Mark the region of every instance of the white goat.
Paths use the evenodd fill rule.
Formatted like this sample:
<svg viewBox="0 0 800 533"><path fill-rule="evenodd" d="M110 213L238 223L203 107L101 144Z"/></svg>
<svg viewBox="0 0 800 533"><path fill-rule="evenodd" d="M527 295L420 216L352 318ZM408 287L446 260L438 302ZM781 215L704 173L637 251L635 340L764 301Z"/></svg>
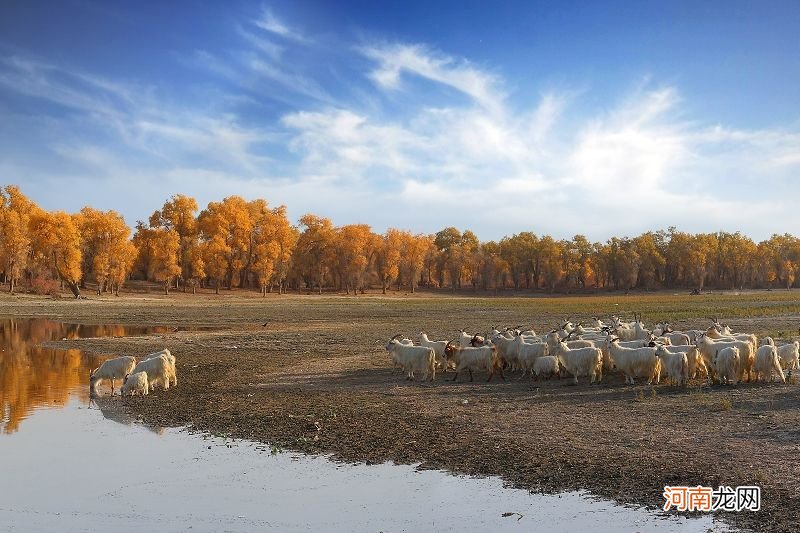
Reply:
<svg viewBox="0 0 800 533"><path fill-rule="evenodd" d="M689 378L696 378L700 373L704 377L708 376L708 369L703 358L700 353L697 347L693 345L680 345L678 346L666 345L662 348L671 353L683 353L687 355L688 371Z"/></svg>
<svg viewBox="0 0 800 533"><path fill-rule="evenodd" d="M603 355L603 367L604 371L609 372L614 368L614 362L610 352L608 338L596 344L601 348ZM625 341L619 341L617 345L628 348L639 348L648 346L651 341L648 339L643 340Z"/></svg>
<svg viewBox="0 0 800 533"><path fill-rule="evenodd" d="M121 396L132 395L149 395L149 385L147 373L143 371L141 372L133 373L126 376L120 392Z"/></svg>
<svg viewBox="0 0 800 533"><path fill-rule="evenodd" d="M716 373L716 365L713 364L713 355L722 348L729 347L737 347L737 361L738 381L742 381L746 373L748 377L748 382L750 379L750 371L753 365L755 352L755 345L749 340L739 340L728 338L714 339L706 335L700 335L696 341L696 345L700 351L707 364L712 371Z"/></svg>
<svg viewBox="0 0 800 533"><path fill-rule="evenodd" d="M536 358L533 364L532 373L535 375L537 380L542 377L549 378L560 374L560 367L558 357L554 356L544 356Z"/></svg>
<svg viewBox="0 0 800 533"><path fill-rule="evenodd" d="M672 381L676 386L687 385L689 376L689 367L687 354L683 352L671 352L667 350L666 346L659 346L656 350L655 355L660 359L662 368L665 370L668 380Z"/></svg>
<svg viewBox="0 0 800 533"><path fill-rule="evenodd" d="M740 374L740 351L738 347L730 345L722 347L717 347L712 359L713 366L718 376L720 383L727 383L735 385L737 382L737 378Z"/></svg>
<svg viewBox="0 0 800 533"><path fill-rule="evenodd" d="M564 342L559 342L558 349L555 354L558 358L560 363L569 373L573 375L574 383L578 384L578 377L586 376L590 378L590 383L599 382L602 378L602 352L599 348L593 347L571 348Z"/></svg>
<svg viewBox="0 0 800 533"><path fill-rule="evenodd" d="M783 370L796 370L800 369L800 342L796 341L787 344L776 346L774 341L771 337L764 337L762 340L764 344L772 345L776 347L781 364Z"/></svg>
<svg viewBox="0 0 800 533"><path fill-rule="evenodd" d="M152 358L141 361L137 364L131 373L143 372L147 372L149 389L153 390L157 384L160 384L165 390L169 388L171 382L176 382L175 369L174 364L170 358L165 353Z"/></svg>
<svg viewBox="0 0 800 533"><path fill-rule="evenodd" d="M399 335L395 335L384 347L389 353L395 365L400 366L407 375L406 380L414 380L414 372L419 372L423 374L423 380L427 379L434 380L435 376L435 361L436 357L433 349L425 346L417 346L404 344L398 340Z"/></svg>
<svg viewBox="0 0 800 533"><path fill-rule="evenodd" d="M177 381L176 360L175 356L171 354L170 350L165 348L163 350L149 354L141 360L147 360L156 358L163 355L168 360L172 367L172 372L170 378L170 386L177 386Z"/></svg>
<svg viewBox="0 0 800 533"><path fill-rule="evenodd" d="M418 336L419 345L434 349L437 364L441 366L446 373L447 368L447 359L445 353L445 349L449 341L445 340L439 341L431 341L426 332L420 332Z"/></svg>
<svg viewBox="0 0 800 533"><path fill-rule="evenodd" d="M772 345L763 345L756 352L753 370L754 370L756 382L762 375L765 381L773 381L776 374L780 379L784 384L786 381L784 373L781 367L780 361L776 347Z"/></svg>
<svg viewBox="0 0 800 533"><path fill-rule="evenodd" d="M473 346L472 347L483 345L486 339L477 334L473 335L466 333L466 331L462 329L460 332L459 340L458 344L462 348Z"/></svg>
<svg viewBox="0 0 800 533"><path fill-rule="evenodd" d="M533 366L537 358L545 356L549 354L548 344L544 343L526 343L521 336L517 336L513 342L512 349L520 368L523 372L522 376L524 377L526 373L532 373Z"/></svg>
<svg viewBox="0 0 800 533"><path fill-rule="evenodd" d="M100 366L90 373L89 379L90 385L90 392L95 396L98 383L104 380L111 380L112 396L114 395L115 383L116 379L123 380L125 376L131 373L136 365L136 359L131 356L124 356L104 361Z"/></svg>
<svg viewBox="0 0 800 533"><path fill-rule="evenodd" d="M496 347L493 345L485 345L487 346L456 348L455 353L457 364L455 371L455 375L452 381L456 381L459 373L466 369L470 375L470 381L473 382L473 371L488 371L488 377L487 382L491 380L495 372L499 372L501 378L505 380L502 367L502 362L498 356Z"/></svg>
<svg viewBox="0 0 800 533"><path fill-rule="evenodd" d="M614 366L622 372L625 376L626 383L635 384L635 377L647 377L650 385L654 379L657 384L660 382L660 361L656 354L656 348L648 346L637 348L628 348L619 345L619 338L613 337L608 339L608 348L611 356L614 362Z"/></svg>

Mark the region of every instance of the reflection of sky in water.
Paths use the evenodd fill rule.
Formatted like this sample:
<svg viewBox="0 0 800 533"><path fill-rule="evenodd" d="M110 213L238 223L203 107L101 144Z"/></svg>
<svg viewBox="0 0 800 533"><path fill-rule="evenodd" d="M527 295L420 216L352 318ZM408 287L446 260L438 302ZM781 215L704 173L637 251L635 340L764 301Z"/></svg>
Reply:
<svg viewBox="0 0 800 533"><path fill-rule="evenodd" d="M42 343L53 340L98 337L114 337L167 332L169 328L113 325L109 326L67 324L43 319L2 319L0 323L0 416L0 436L18 431L23 421L37 409L48 408L60 408L72 397L85 404L89 402L88 378L90 371L100 365L108 356L85 354L73 349L65 350L39 347Z"/></svg>
<svg viewBox="0 0 800 533"><path fill-rule="evenodd" d="M685 532L723 531L709 519L659 518L643 510L622 508L606 501L595 501L575 493L555 495L531 495L527 491L504 489L499 479L465 479L434 471L415 472L412 467L387 465L341 465L320 458L288 453L272 454L269 446L234 441L229 449L224 440L167 429L159 435L131 422L127 417L112 418L122 424L107 421L96 408L73 400L59 410L38 410L25 424L24 430L0 440L0 531L75 531L108 529L117 533L132 531L303 531L508 531ZM105 397L105 407L112 410L121 400ZM507 512L521 513L522 519L501 516Z"/></svg>
<svg viewBox="0 0 800 533"><path fill-rule="evenodd" d="M416 472L411 466L334 464L323 458L271 452L269 446L204 438L175 430L153 430L142 427L121 406L120 398L106 396L88 401L88 371L101 359L81 355L79 351L34 348L37 343L76 335L80 337L137 334L125 329L84 329L43 320L0 320L0 396L4 410L3 431L0 440L0 531L89 531L112 528L115 532L142 531L256 531L269 529L281 531L552 531L571 532L591 529L598 532L661 531L705 532L725 530L710 519L662 518L643 510L624 508L575 493L556 495L531 495L527 491L504 489L499 479L465 479L434 471Z"/></svg>

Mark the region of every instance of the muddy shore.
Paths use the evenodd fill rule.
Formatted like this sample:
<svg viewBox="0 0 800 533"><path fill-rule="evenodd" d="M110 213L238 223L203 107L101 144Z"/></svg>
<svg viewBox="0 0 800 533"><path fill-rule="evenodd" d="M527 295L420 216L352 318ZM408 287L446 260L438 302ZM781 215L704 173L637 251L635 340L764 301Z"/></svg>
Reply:
<svg viewBox="0 0 800 533"><path fill-rule="evenodd" d="M624 384L620 376L607 376L601 386L571 385L569 380L536 382L514 376L487 384L477 373L475 381L408 382L392 371L382 345L394 333L414 334L423 328L435 338L451 337L458 328L484 329L493 324L533 324L542 330L566 315L604 314L620 307L614 298L598 298L594 306L584 300L419 297L367 298L292 296L260 298L233 295L214 298L121 297L79 301L0 296L0 317L46 317L70 322L140 324L172 326L170 334L62 341L67 346L94 352L139 356L168 346L178 358L178 388L121 402L145 423L160 426L187 426L203 431L265 442L284 449L330 454L342 461L420 463L420 467L442 469L461 474L501 476L510 486L548 492L581 489L625 503L661 506L663 485L761 485L763 511L726 516L734 526L762 531L789 531L800 525L800 384L753 384L709 388L698 381L685 388ZM684 326L705 325L707 307L747 331L797 333L800 298L766 295L749 298L735 297L696 309L697 317L675 320ZM652 295L635 302L638 309L670 317L681 301ZM691 310L698 302L687 298L685 307ZM752 312L740 312L752 302Z"/></svg>

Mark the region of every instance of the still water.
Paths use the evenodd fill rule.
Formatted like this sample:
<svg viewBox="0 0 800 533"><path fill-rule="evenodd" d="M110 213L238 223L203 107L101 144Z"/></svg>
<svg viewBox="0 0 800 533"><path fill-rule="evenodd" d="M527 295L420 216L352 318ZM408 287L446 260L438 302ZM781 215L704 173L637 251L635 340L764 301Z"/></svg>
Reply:
<svg viewBox="0 0 800 533"><path fill-rule="evenodd" d="M88 393L88 374L104 357L86 355L77 350L55 350L36 346L48 340L94 336L144 334L154 331L142 328L74 326L38 320L0 320L0 501L0 531L92 531L112 528L116 533L131 531L457 531L578 531L591 529L597 532L668 531L702 532L727 530L719 523L707 518L664 517L641 509L623 507L576 492L557 495L532 495L523 490L504 489L499 478L472 479L396 465L340 465L323 458L286 453L261 444L205 437L174 429L147 428L138 424L120 407L118 398L102 397L91 402Z"/></svg>

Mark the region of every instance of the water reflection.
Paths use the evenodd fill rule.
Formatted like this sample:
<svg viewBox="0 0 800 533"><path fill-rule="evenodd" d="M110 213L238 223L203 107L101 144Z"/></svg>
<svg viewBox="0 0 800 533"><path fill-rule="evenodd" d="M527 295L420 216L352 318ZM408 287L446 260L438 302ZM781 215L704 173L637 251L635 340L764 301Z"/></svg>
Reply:
<svg viewBox="0 0 800 533"><path fill-rule="evenodd" d="M119 397L101 396L89 397L89 409L95 409L99 411L105 419L113 421L126 426L131 426L139 420L132 415L125 409L121 405ZM163 427L143 426L160 436L165 432Z"/></svg>
<svg viewBox="0 0 800 533"><path fill-rule="evenodd" d="M89 403L88 377L90 372L111 355L85 354L75 348L65 350L40 347L42 343L52 340L135 335L172 331L165 327L152 327L109 325L100 326L69 324L43 319L0 319L0 433L9 434L18 431L21 422L30 416L34 410L44 408L62 408L72 396L84 405Z"/></svg>

